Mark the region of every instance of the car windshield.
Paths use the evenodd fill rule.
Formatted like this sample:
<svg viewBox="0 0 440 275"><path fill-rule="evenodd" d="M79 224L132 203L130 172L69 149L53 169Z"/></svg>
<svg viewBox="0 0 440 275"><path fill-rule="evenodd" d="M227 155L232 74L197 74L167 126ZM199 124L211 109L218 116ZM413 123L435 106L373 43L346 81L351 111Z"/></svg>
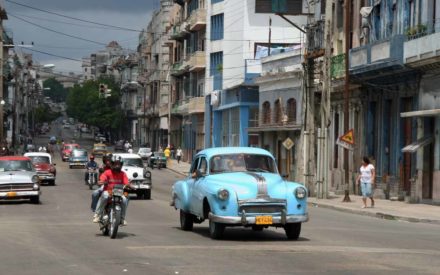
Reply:
<svg viewBox="0 0 440 275"><path fill-rule="evenodd" d="M123 164L124 166L128 166L143 167L143 164L142 159L138 158L124 158L123 160Z"/></svg>
<svg viewBox="0 0 440 275"><path fill-rule="evenodd" d="M6 171L33 171L33 166L31 162L32 161L26 160L2 160L4 161L0 161L0 170L1 172Z"/></svg>
<svg viewBox="0 0 440 275"><path fill-rule="evenodd" d="M27 156L31 159L32 163L46 163L50 164L50 160L49 157L45 156Z"/></svg>
<svg viewBox="0 0 440 275"><path fill-rule="evenodd" d="M75 157L83 157L83 156L87 157L87 152L85 151L74 150L73 152L72 150L72 156Z"/></svg>
<svg viewBox="0 0 440 275"><path fill-rule="evenodd" d="M78 146L74 145L67 145L66 144L65 149L72 150L76 148L78 148Z"/></svg>
<svg viewBox="0 0 440 275"><path fill-rule="evenodd" d="M149 148L140 148L139 151L139 153L150 153L151 151L151 149Z"/></svg>
<svg viewBox="0 0 440 275"><path fill-rule="evenodd" d="M94 150L106 150L106 147L104 146L96 146L95 145Z"/></svg>
<svg viewBox="0 0 440 275"><path fill-rule="evenodd" d="M154 155L156 157L164 157L164 153L160 152L154 152L153 156Z"/></svg>
<svg viewBox="0 0 440 275"><path fill-rule="evenodd" d="M260 172L277 173L276 166L274 160L270 157L265 155L249 154L228 154L226 155L218 155L211 158L210 163L210 173L216 174L214 173L237 172Z"/></svg>

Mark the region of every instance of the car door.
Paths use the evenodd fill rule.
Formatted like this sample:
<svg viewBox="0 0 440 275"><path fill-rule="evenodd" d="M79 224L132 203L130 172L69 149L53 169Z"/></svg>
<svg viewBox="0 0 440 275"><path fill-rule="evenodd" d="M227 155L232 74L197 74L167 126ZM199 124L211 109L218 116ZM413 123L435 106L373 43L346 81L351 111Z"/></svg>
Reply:
<svg viewBox="0 0 440 275"><path fill-rule="evenodd" d="M190 212L194 213L193 211L194 207L193 205L195 204L193 200L193 194L195 186L195 178L192 176L195 172L197 170L200 158L196 158L193 162L190 169L188 177L186 180L187 187L188 193L188 207L190 211Z"/></svg>
<svg viewBox="0 0 440 275"><path fill-rule="evenodd" d="M192 196L191 200L193 201L193 213L197 214L198 216L202 216L203 214L203 200L206 194L206 189L204 185L206 184L207 165L207 161L205 156L200 156L199 159L197 170L200 172L201 176L195 179L194 179Z"/></svg>

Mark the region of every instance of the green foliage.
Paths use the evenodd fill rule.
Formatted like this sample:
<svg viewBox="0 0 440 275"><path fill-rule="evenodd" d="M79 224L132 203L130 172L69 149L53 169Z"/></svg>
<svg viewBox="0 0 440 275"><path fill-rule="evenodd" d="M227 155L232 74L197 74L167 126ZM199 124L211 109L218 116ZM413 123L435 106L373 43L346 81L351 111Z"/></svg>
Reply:
<svg viewBox="0 0 440 275"><path fill-rule="evenodd" d="M420 24L413 27L411 27L406 30L406 35L409 36L422 35L426 35L427 33L427 26L422 24Z"/></svg>
<svg viewBox="0 0 440 275"><path fill-rule="evenodd" d="M38 124L45 123L43 122L48 122L48 123L53 121L57 118L61 116L61 113L51 111L51 110L48 105L44 105L44 106L37 107L35 110L35 122Z"/></svg>
<svg viewBox="0 0 440 275"><path fill-rule="evenodd" d="M54 102L65 102L68 94L68 90L64 88L62 84L57 80L54 78L49 78L43 82L43 87L46 88L50 88L50 90L43 90L44 96L50 97Z"/></svg>
<svg viewBox="0 0 440 275"><path fill-rule="evenodd" d="M119 88L113 78L102 78L96 81L92 80L86 82L81 86L75 85L70 91L66 101L67 107L66 111L69 117L73 117L86 124L98 127L98 128L113 131L119 129L123 124L125 120L124 112L121 110L120 101L121 103ZM108 88L112 90L112 95L107 98L100 98L98 90L100 83L107 84Z"/></svg>

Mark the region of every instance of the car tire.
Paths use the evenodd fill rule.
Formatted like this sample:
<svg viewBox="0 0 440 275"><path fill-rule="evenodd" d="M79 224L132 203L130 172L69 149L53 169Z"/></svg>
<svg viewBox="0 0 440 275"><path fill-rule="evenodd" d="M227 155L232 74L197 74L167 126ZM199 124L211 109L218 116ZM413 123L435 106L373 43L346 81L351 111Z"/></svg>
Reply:
<svg viewBox="0 0 440 275"><path fill-rule="evenodd" d="M144 192L144 199L147 200L151 200L151 189Z"/></svg>
<svg viewBox="0 0 440 275"><path fill-rule="evenodd" d="M182 230L187 231L192 231L194 222L194 217L193 215L182 210L180 210L180 225Z"/></svg>
<svg viewBox="0 0 440 275"><path fill-rule="evenodd" d="M209 229L210 237L217 240L222 239L225 228L225 225L220 223L215 222L210 219L209 222Z"/></svg>
<svg viewBox="0 0 440 275"><path fill-rule="evenodd" d="M39 204L40 202L40 196L34 196L30 198L30 202L34 204Z"/></svg>
<svg viewBox="0 0 440 275"><path fill-rule="evenodd" d="M291 240L296 240L299 238L301 230L301 223L289 223L285 225L284 226L285 232L288 239Z"/></svg>
<svg viewBox="0 0 440 275"><path fill-rule="evenodd" d="M47 183L51 186L55 186L55 180L52 180Z"/></svg>

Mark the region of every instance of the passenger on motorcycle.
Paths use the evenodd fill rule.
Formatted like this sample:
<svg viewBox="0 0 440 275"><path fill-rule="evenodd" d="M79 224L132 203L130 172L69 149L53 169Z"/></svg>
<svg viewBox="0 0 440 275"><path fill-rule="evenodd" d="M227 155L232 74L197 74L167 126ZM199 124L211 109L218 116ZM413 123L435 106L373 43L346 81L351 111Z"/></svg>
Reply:
<svg viewBox="0 0 440 275"><path fill-rule="evenodd" d="M122 161L113 157L111 163L111 169L106 171L101 175L99 180L98 185L105 185L101 196L98 202L93 221L94 223L98 223L109 198L109 194L108 190L113 189L114 185L118 184L122 184L134 189L136 188L133 185L129 183L127 175L122 170ZM124 195L122 198L123 201L121 205L122 210L121 213L121 225L127 225L125 218L126 214L126 210L128 206L128 200Z"/></svg>
<svg viewBox="0 0 440 275"><path fill-rule="evenodd" d="M99 173L101 174L107 170L110 170L111 168L111 160L113 155L111 153L107 153L102 157L102 161L103 163L101 167L100 169L99 167ZM92 199L91 208L92 212L95 212L98 201L100 196L101 196L104 186L101 186L101 187L97 189L92 192Z"/></svg>
<svg viewBox="0 0 440 275"><path fill-rule="evenodd" d="M91 169L96 169L98 168L98 164L95 162L94 157L95 156L91 155L89 160L85 166L86 169L85 174L85 183L87 186L88 182L89 174L88 170ZM97 182L98 177L96 173L95 176L95 182Z"/></svg>

